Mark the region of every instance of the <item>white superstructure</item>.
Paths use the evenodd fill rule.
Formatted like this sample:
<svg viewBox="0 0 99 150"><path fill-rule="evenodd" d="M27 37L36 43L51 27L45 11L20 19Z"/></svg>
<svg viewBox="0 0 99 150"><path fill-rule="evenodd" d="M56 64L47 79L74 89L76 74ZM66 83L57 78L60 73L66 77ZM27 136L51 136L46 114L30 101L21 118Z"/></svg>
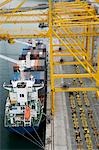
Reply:
<svg viewBox="0 0 99 150"><path fill-rule="evenodd" d="M33 124L34 122L32 121L40 121L38 120L38 116L40 117L42 115L43 109L42 105L38 96L38 91L44 87L44 84L35 84L35 80L32 76L30 79L31 80L24 80L12 81L12 84L10 85L3 85L4 88L9 91L9 97L7 99L5 110L5 115L6 113L5 120L5 125L8 126L20 126L18 125L27 126L27 125L31 126L31 122ZM25 109L29 108L28 109L28 110Z"/></svg>
<svg viewBox="0 0 99 150"><path fill-rule="evenodd" d="M46 49L45 45L43 45L42 41L29 41L28 43L15 40L14 42L18 42L22 44L25 44L29 46L29 48L23 50L23 51L20 58L19 56L19 60L16 60L3 55L0 55L0 58L6 60L15 64L13 67L14 71L15 77L10 83L9 85L4 83L3 86L9 93L6 101L5 108L5 127L28 127L39 126L40 122L42 118L44 105L44 100L45 96L44 89L44 84L45 74L43 74L43 79L40 78L41 72L39 72L43 70L43 73L45 73L45 55L44 53ZM41 59L40 58L40 57L44 59L43 60ZM25 53L23 52L26 51Z"/></svg>

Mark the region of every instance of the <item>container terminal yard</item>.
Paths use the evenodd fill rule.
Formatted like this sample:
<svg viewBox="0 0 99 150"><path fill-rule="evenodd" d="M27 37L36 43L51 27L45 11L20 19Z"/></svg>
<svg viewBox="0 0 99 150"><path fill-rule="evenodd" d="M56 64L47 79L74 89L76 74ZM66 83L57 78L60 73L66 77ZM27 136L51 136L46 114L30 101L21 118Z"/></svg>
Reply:
<svg viewBox="0 0 99 150"><path fill-rule="evenodd" d="M0 100L5 101L0 103L0 143L0 150L19 150L21 149L28 150L98 150L99 148L99 0L83 0L85 1L77 0L73 1L57 0L41 1L36 3L32 2L28 4L28 0L22 0L14 5L14 0L2 0L0 3L0 73ZM14 80L11 79L12 70L8 78L3 74L5 69L7 69L7 63L10 65L9 69L16 68L15 72L19 73L20 77ZM11 125L5 126L5 113L7 109L9 117L8 122ZM42 81L42 75L39 75L42 67L43 65L45 75ZM6 47L5 51L2 50L2 41ZM23 52L20 59L20 53L21 49L28 50ZM20 107L22 108L21 115L17 114ZM29 71L28 78L24 77L24 72L25 74ZM6 86L4 82L7 80L11 83ZM38 89L42 89L43 86L45 90L40 93ZM3 88L10 90L7 94ZM16 111L12 110L17 106L18 110ZM21 96L14 96L15 92ZM15 132L7 131L9 128ZM3 62L7 62L4 68ZM14 101L14 105L10 102ZM22 46L18 47L17 44ZM1 97L5 95L5 98ZM32 132L29 130L32 128Z"/></svg>

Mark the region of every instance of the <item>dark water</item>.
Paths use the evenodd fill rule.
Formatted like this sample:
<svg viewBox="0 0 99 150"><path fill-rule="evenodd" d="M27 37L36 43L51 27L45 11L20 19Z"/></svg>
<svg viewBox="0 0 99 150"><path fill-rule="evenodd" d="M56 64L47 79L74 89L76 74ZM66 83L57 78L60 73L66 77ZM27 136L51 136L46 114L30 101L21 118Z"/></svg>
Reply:
<svg viewBox="0 0 99 150"><path fill-rule="evenodd" d="M0 59L0 150L24 150L22 149L27 150L41 150L41 148L40 148L34 144L23 137L19 135L10 133L7 129L4 128L4 112L5 102L7 95L8 94L6 90L3 89L2 84L5 82L7 82L7 84L12 77L13 76L12 65L12 64ZM19 54L20 53L21 53L22 46L23 47L25 46L17 44L11 45L10 45L6 42L0 42L0 54L5 54L3 55L10 56L12 58L13 58L17 59ZM39 132L40 136L43 141L44 138L44 128L42 127Z"/></svg>

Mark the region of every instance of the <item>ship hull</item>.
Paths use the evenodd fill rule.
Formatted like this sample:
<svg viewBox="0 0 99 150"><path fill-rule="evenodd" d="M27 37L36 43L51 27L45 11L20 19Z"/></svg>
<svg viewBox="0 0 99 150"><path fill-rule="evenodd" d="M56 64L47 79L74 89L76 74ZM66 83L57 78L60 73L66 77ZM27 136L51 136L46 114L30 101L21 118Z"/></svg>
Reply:
<svg viewBox="0 0 99 150"><path fill-rule="evenodd" d="M27 134L31 133L29 134L33 133L32 134L36 132L40 132L38 131L43 130L45 131L46 127L45 129L46 121L45 115L42 119L41 124L40 122L39 126L33 126L35 127L32 126L28 127L30 126L24 127L19 127L21 126L17 127L5 127L10 133L14 133L23 134Z"/></svg>
<svg viewBox="0 0 99 150"><path fill-rule="evenodd" d="M28 77L31 73L35 79L36 84L42 84L42 82L44 82L44 86L41 91L40 89L38 94L40 101L40 103L41 103L43 107L43 111L42 114L47 114L46 113L46 108L47 92L47 66L46 62L47 64L46 53L46 48L42 49L38 47L38 53L40 49L44 54L43 53L42 57L35 54L34 55L35 50L33 50L33 54L31 54L31 61L36 59L40 61L39 62L38 65L40 66L35 66L31 68L27 69L24 70L24 76L27 80L29 77ZM46 127L46 119L45 115L44 115L40 118L42 119L35 125L33 126L27 126L23 127L22 125L20 126L12 126L8 124L6 124L7 120L6 122L6 115L5 118L5 128L10 132L15 134L16 133L20 135L24 134L28 134L30 133L32 134L37 132L42 131L45 133ZM20 69L17 67L19 66L13 66L14 75L13 80L17 81L18 79L19 81L20 76L20 72L16 70ZM26 54L23 53L26 53L31 50L29 48L29 50L27 49L23 49L22 55L20 55L19 60L25 60L26 58Z"/></svg>
<svg viewBox="0 0 99 150"><path fill-rule="evenodd" d="M12 133L22 134L26 134L33 133L36 131L38 131L39 127L6 127L7 130Z"/></svg>

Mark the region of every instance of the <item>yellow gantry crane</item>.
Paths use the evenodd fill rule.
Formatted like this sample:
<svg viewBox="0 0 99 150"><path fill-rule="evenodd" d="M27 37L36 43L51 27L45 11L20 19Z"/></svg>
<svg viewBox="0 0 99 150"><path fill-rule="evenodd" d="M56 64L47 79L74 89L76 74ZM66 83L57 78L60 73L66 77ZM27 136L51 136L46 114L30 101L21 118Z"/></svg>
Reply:
<svg viewBox="0 0 99 150"><path fill-rule="evenodd" d="M55 3L51 1L49 3L49 14L50 18L49 23L50 43L50 61L51 81L51 90L52 110L52 114L54 114L54 106L55 106L54 102L55 98L55 93L58 92L62 92L81 91L96 91L98 96L99 96L99 50L97 50L97 56L98 54L97 61L97 69L94 68L93 65L92 59L94 51L94 39L99 36L99 15L96 15L96 13L94 9L85 2L81 2L78 0L74 2L57 2ZM95 80L96 86L94 87L68 87L70 88L59 87L55 86L55 80L62 81L58 79L74 79L76 78L91 78ZM62 65L60 66L66 65L70 66L71 65L80 65L85 69L86 73L78 74L71 74L55 73L55 66L59 65L57 66ZM72 57L75 61L66 62L60 61L57 58L60 57L65 57L68 61L68 57ZM58 44L54 43L54 39L58 39ZM58 47L60 48L55 48ZM57 60L59 61L54 61Z"/></svg>
<svg viewBox="0 0 99 150"><path fill-rule="evenodd" d="M97 50L97 58L96 62L97 66L96 69L93 65L93 57L95 46L95 41L96 37L99 37L99 15L97 15L94 8L86 3L87 2L82 2L79 0L77 0L73 2L54 2L51 0L49 0L49 9L47 9L40 11L17 12L17 11L26 1L27 0L23 0L20 4L9 13L4 13L4 11L0 13L0 39L9 40L7 39L26 38L49 38L50 42L50 68L51 90L51 94L52 114L54 114L55 105L54 103L55 97L55 93L60 92L83 91L96 91L96 92L99 97L99 50ZM93 79L96 84L96 86L92 87L70 87L68 88L58 87L55 85L55 81L59 79L72 79L73 78L86 78ZM55 67L58 66L62 66L64 65L68 65L66 66L75 65L80 65L85 69L86 73L78 74L71 74L55 73ZM34 30L32 24L36 24L39 23L47 23L49 27L48 30L39 30L36 26ZM58 61L57 57L66 57L64 58L72 57L74 61ZM11 24L12 28L7 27L7 24ZM23 23L27 25L28 25L28 27L24 26L22 26ZM18 27L15 25L19 24Z"/></svg>
<svg viewBox="0 0 99 150"><path fill-rule="evenodd" d="M0 4L0 8L8 3L12 1L13 0L6 0L1 3Z"/></svg>
<svg viewBox="0 0 99 150"><path fill-rule="evenodd" d="M42 30L44 31L39 30L36 28L34 29L32 25L33 24L45 23L48 24L48 11L47 9L39 11L35 10L34 11L30 9L30 11L25 11L25 9L21 10L23 11L20 10L21 6L28 0L23 0L22 2L18 4L16 8L12 9L7 13L7 11L5 10L0 11L0 38L3 39L26 38L43 37L48 37L47 32L47 30ZM11 28L6 26L8 24L12 25L11 26ZM27 27L24 27L23 24L23 22L26 26L27 24ZM19 13L18 11L19 9Z"/></svg>

